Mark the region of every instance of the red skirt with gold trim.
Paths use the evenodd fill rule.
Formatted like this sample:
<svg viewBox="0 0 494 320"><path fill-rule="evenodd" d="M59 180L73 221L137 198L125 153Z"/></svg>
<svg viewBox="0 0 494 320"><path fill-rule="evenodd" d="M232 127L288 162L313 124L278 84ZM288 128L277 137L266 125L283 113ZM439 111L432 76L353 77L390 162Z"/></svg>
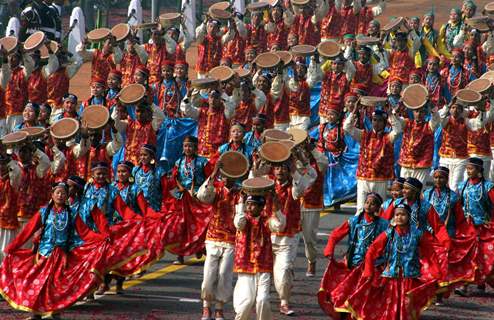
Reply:
<svg viewBox="0 0 494 320"><path fill-rule="evenodd" d="M478 268L475 274L475 282L478 284L483 284L487 282L491 287L494 287L494 222L490 222L487 224L481 225L476 227L477 235L477 251L475 254L475 260L477 264Z"/></svg>

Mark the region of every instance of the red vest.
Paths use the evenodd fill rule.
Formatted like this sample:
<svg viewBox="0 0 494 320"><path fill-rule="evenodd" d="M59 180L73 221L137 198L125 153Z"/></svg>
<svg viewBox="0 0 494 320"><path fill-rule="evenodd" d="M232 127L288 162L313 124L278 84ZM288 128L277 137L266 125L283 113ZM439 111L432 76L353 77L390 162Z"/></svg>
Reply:
<svg viewBox="0 0 494 320"><path fill-rule="evenodd" d="M321 89L321 97L319 114L323 117L328 117L329 110L333 104L339 106L339 110L342 111L343 109L343 104L344 96L348 89L348 84L346 76L344 73L337 74L331 71L326 73L323 78Z"/></svg>
<svg viewBox="0 0 494 320"><path fill-rule="evenodd" d="M313 18L310 16L306 18L301 14L295 16L294 21L291 27L291 32L292 32L298 35L299 39L298 44L306 44L316 46L320 43L320 23L314 25L311 20Z"/></svg>
<svg viewBox="0 0 494 320"><path fill-rule="evenodd" d="M37 104L41 104L47 101L47 82L42 72L42 68L38 68L32 72L28 80L28 97L29 101Z"/></svg>
<svg viewBox="0 0 494 320"><path fill-rule="evenodd" d="M161 80L161 68L163 61L168 60L168 54L166 50L166 46L164 43L160 45L146 43L144 47L148 55L147 66L149 73L149 77L148 82L150 86L155 83L159 83Z"/></svg>
<svg viewBox="0 0 494 320"><path fill-rule="evenodd" d="M101 79L106 80L110 71L116 68L113 58L113 54L112 53L105 55L101 49L95 49L92 60L91 69L91 80L97 79Z"/></svg>
<svg viewBox="0 0 494 320"><path fill-rule="evenodd" d="M372 74L373 72L371 63L364 64L359 61L355 61L354 64L356 68L356 72L352 80L351 85L352 88L356 87L359 84L365 86L365 88L363 87L361 88L367 91L371 87L372 83Z"/></svg>
<svg viewBox="0 0 494 320"><path fill-rule="evenodd" d="M73 151L73 147L69 147L64 150L63 153L65 155L65 159L64 166L54 178L54 182L61 181L66 181L68 178L70 176L77 172L78 167L77 166L77 162L74 156Z"/></svg>
<svg viewBox="0 0 494 320"><path fill-rule="evenodd" d="M0 87L0 119L2 119L6 118L5 97L5 93L3 89L3 88Z"/></svg>
<svg viewBox="0 0 494 320"><path fill-rule="evenodd" d="M4 178L0 176L0 229L8 229L13 230L18 229L19 225L17 217L18 209L17 193L11 185L8 176Z"/></svg>
<svg viewBox="0 0 494 320"><path fill-rule="evenodd" d="M132 162L134 165L138 165L138 158L140 149L142 145L146 144L150 144L155 145L157 140L156 133L153 128L151 122L146 124L142 124L138 121L133 120L130 118L128 118L128 124L126 132L127 136L125 147L125 159Z"/></svg>
<svg viewBox="0 0 494 320"><path fill-rule="evenodd" d="M32 165L24 168L20 162L21 171L21 183L18 192L19 195L18 200L19 209L17 213L18 217L27 218L32 217L41 206L45 205L51 193L47 192L47 178L39 178L36 173L36 166Z"/></svg>
<svg viewBox="0 0 494 320"><path fill-rule="evenodd" d="M207 229L206 240L235 244L235 239L236 229L234 225L233 220L235 213L235 206L240 195L239 192L233 192L225 188L223 183L221 182L216 183L216 197L213 206L213 212Z"/></svg>
<svg viewBox="0 0 494 320"><path fill-rule="evenodd" d="M110 163L111 161L106 151L106 144L102 144L97 147L91 146L89 152L83 156L76 160L77 175L85 179L90 178L91 174L90 169L93 163L99 162L103 162Z"/></svg>
<svg viewBox="0 0 494 320"><path fill-rule="evenodd" d="M236 107L234 116L232 121L243 124L245 131L250 131L252 126L252 118L257 114L257 110L255 106L255 97L254 94L249 102L241 100L238 106Z"/></svg>
<svg viewBox="0 0 494 320"><path fill-rule="evenodd" d="M205 73L212 69L220 64L221 57L222 53L222 45L220 37L214 37L208 34L204 38L203 42L198 45L198 54L196 67L196 71L201 73Z"/></svg>
<svg viewBox="0 0 494 320"><path fill-rule="evenodd" d="M342 21L338 11L336 9L335 5L331 5L328 13L323 19L321 23L321 39L335 39L339 38L340 29Z"/></svg>
<svg viewBox="0 0 494 320"><path fill-rule="evenodd" d="M240 65L244 64L245 60L245 40L236 33L233 40L227 42L223 48L222 57L225 58L227 57L231 59L233 64L237 64Z"/></svg>
<svg viewBox="0 0 494 320"><path fill-rule="evenodd" d="M479 130L475 131L468 129L467 134L467 147L468 155L471 156L475 155L478 156L484 156L491 157L490 138L491 134L493 130L493 123L491 122L484 127Z"/></svg>
<svg viewBox="0 0 494 320"><path fill-rule="evenodd" d="M358 23L357 24L357 33L355 34L367 35L367 32L369 24L374 18L374 15L372 11L372 8L365 6L363 7L362 7L357 18Z"/></svg>
<svg viewBox="0 0 494 320"><path fill-rule="evenodd" d="M341 21L342 22L339 35L342 37L346 34L356 34L358 19L357 15L354 13L354 9L352 5L348 7L342 7L340 11Z"/></svg>
<svg viewBox="0 0 494 320"><path fill-rule="evenodd" d="M325 153L323 152L327 151L331 152L334 156L338 156L344 151L346 147L344 139L344 132L341 125L337 125L333 128L329 128L327 124L320 124L319 127L319 134L318 147L319 151Z"/></svg>
<svg viewBox="0 0 494 320"><path fill-rule="evenodd" d="M279 199L280 203L280 208L283 214L286 218L286 226L284 231L280 232L274 233L275 235L280 236L292 237L301 231L301 221L300 200L293 199L292 192L292 184L291 182L284 185L283 186L277 182L275 184L275 191Z"/></svg>
<svg viewBox="0 0 494 320"><path fill-rule="evenodd" d="M234 272L241 273L255 274L258 273L271 273L273 266L273 258L271 238L270 237L271 233L268 224L268 217L271 215L263 213L259 218L254 218L249 215L246 215L247 223L242 231L238 231L236 235L235 246Z"/></svg>
<svg viewBox="0 0 494 320"><path fill-rule="evenodd" d="M308 190L304 193L302 200L303 207L309 209L321 209L324 207L323 200L323 191L325 172L320 172L316 159L310 154L310 164L313 169L317 171L317 177L315 181Z"/></svg>
<svg viewBox="0 0 494 320"><path fill-rule="evenodd" d="M455 158L464 159L468 158L467 145L467 127L465 123L463 118L457 119L450 117L447 125L443 128L442 133L442 137L441 146L439 152L439 156L447 158Z"/></svg>
<svg viewBox="0 0 494 320"><path fill-rule="evenodd" d="M430 168L432 165L434 146L434 135L428 122L419 122L407 119L405 119L405 124L403 132L403 138L401 148L400 157L398 163L403 167L417 169Z"/></svg>
<svg viewBox="0 0 494 320"><path fill-rule="evenodd" d="M272 50L271 49L274 45L278 46L279 50L287 50L287 42L289 30L289 27L285 24L283 20L278 21L280 22L274 23L275 28L274 32L268 33L267 38L268 50Z"/></svg>
<svg viewBox="0 0 494 320"><path fill-rule="evenodd" d="M465 88L469 81L470 75L469 71L465 69L462 66L462 69L460 73L453 76L453 73L450 71L452 67L445 67L441 72L442 76L446 79L446 84L451 94L451 96L454 96L458 90Z"/></svg>
<svg viewBox="0 0 494 320"><path fill-rule="evenodd" d="M70 79L67 74L65 67L60 67L56 72L52 74L48 77L47 86L47 91L48 99L54 102L57 107L62 106L63 98L69 91L69 87Z"/></svg>
<svg viewBox="0 0 494 320"><path fill-rule="evenodd" d="M262 114L266 115L265 129L269 129L273 128L274 124L274 114L275 104L272 97L269 92L265 93L266 97L266 102L261 108L259 111L260 114Z"/></svg>
<svg viewBox="0 0 494 320"><path fill-rule="evenodd" d="M274 123L277 124L285 124L290 122L289 113L289 95L286 90L283 90L281 97L278 98L274 103Z"/></svg>
<svg viewBox="0 0 494 320"><path fill-rule="evenodd" d="M394 150L393 143L390 141L388 133L382 134L378 134L372 130L372 131L363 130L360 145L360 153L356 175L360 180L375 181L385 181L392 180L394 177L393 169L394 161Z"/></svg>
<svg viewBox="0 0 494 320"><path fill-rule="evenodd" d="M415 65L414 61L410 56L408 50L400 51L394 49L391 53L389 62L390 66L390 79L398 79L404 84L408 84L409 76L410 72L415 69Z"/></svg>
<svg viewBox="0 0 494 320"><path fill-rule="evenodd" d="M310 89L306 81L304 80L298 82L298 90L296 91L289 90L288 96L289 96L288 106L289 108L289 115L310 116L311 112L310 107Z"/></svg>
<svg viewBox="0 0 494 320"><path fill-rule="evenodd" d="M210 109L206 100L204 101L200 109L198 121L198 154L207 158L216 153L218 148L227 141L230 122L226 118L224 112L224 105L216 109Z"/></svg>
<svg viewBox="0 0 494 320"><path fill-rule="evenodd" d="M160 109L165 112L166 115L173 118L176 117L178 111L179 103L181 99L179 90L176 83L174 79L170 87L168 87L162 82L155 84L155 93L158 97L158 101Z"/></svg>
<svg viewBox="0 0 494 320"><path fill-rule="evenodd" d="M24 69L20 67L12 69L10 80L7 85L5 93L5 99L6 115L18 115L22 114L24 107L28 102L27 98L28 86L27 80L24 73Z"/></svg>
<svg viewBox="0 0 494 320"><path fill-rule="evenodd" d="M130 84L134 84L134 75L135 71L138 66L143 66L138 55L136 54L131 54L127 52L126 51L123 55L122 60L120 64L120 70L122 73L122 88Z"/></svg>
<svg viewBox="0 0 494 320"><path fill-rule="evenodd" d="M265 52L267 47L267 34L265 30L264 25L256 26L258 27L251 25L253 24L248 24L246 25L247 33L247 45L255 46L257 54L259 54Z"/></svg>

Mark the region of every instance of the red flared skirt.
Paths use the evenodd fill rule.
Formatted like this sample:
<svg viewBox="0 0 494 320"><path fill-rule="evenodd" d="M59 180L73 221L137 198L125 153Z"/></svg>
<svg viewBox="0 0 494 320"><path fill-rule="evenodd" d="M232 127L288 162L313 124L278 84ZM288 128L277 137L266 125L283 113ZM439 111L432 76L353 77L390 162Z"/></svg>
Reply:
<svg viewBox="0 0 494 320"><path fill-rule="evenodd" d="M82 250L74 252L66 253L57 246L49 256L45 257L34 253L29 249L20 249L4 258L0 272L0 292L13 308L38 314L47 315L58 312L69 307L88 294L97 287L100 279L94 272L92 263L86 260L86 255L82 254Z"/></svg>
<svg viewBox="0 0 494 320"><path fill-rule="evenodd" d="M487 282L490 285L494 287L494 222L490 222L490 223L476 227L477 233L477 250L475 254L475 260L477 264L478 268L475 275L475 282L478 284L483 284Z"/></svg>
<svg viewBox="0 0 494 320"><path fill-rule="evenodd" d="M321 308L326 314L334 319L339 319L339 311L336 310L337 303L341 303L340 292L333 294L333 292L352 272L352 270L348 269L346 265L343 261L338 261L331 259L328 264L325 272L321 281L320 288L318 294L318 301ZM348 296L349 295L343 296L343 304Z"/></svg>
<svg viewBox="0 0 494 320"><path fill-rule="evenodd" d="M180 200L170 196L162 206L162 212L164 215L165 227L164 231L165 235L165 243L168 251L174 254L184 256L192 255L205 249L205 241L208 224L212 213L212 206L207 204L203 204L193 197L188 192L184 192Z"/></svg>
<svg viewBox="0 0 494 320"><path fill-rule="evenodd" d="M352 313L353 317L364 320L403 320L418 319L422 310L426 309L433 300L436 294L438 286L435 280L424 281L416 278L387 278L379 276L364 282L347 300L345 304L347 309Z"/></svg>

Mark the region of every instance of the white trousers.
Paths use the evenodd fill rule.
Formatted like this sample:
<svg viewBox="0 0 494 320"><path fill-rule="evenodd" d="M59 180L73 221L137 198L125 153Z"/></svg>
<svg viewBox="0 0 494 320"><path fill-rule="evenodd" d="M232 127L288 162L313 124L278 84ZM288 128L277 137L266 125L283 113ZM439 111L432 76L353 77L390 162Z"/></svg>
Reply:
<svg viewBox="0 0 494 320"><path fill-rule="evenodd" d="M16 236L18 232L18 229L4 229L0 228L0 264L3 260L3 259L6 255L4 252L4 250L12 241Z"/></svg>
<svg viewBox="0 0 494 320"><path fill-rule="evenodd" d="M239 273L235 287L233 297L233 302L235 313L235 320L249 320L254 306L255 304L256 316L256 320L271 320L272 316L270 302L270 297L271 273L261 273L253 274Z"/></svg>
<svg viewBox="0 0 494 320"><path fill-rule="evenodd" d="M22 123L23 121L23 116L21 115L10 115L12 116L7 116L6 121L6 126L8 133L13 132L15 128L17 125Z"/></svg>
<svg viewBox="0 0 494 320"><path fill-rule="evenodd" d="M387 181L369 181L365 180L357 179L357 213L359 213L363 208L367 194L371 192L377 192L382 198L384 202L386 199Z"/></svg>
<svg viewBox="0 0 494 320"><path fill-rule="evenodd" d="M400 176L400 177L405 178L411 177L414 178L418 179L425 187L425 183L430 180L431 176L431 168L420 168L415 169L411 168L401 167Z"/></svg>
<svg viewBox="0 0 494 320"><path fill-rule="evenodd" d="M467 162L467 159L447 158L440 158L439 165L449 168L449 181L448 181L450 189L454 191L458 191L457 190L459 183L463 181Z"/></svg>
<svg viewBox="0 0 494 320"><path fill-rule="evenodd" d="M490 156L478 155L472 154L474 155L470 155L470 157L474 157L479 158L483 160L483 173L485 178L488 179L489 179L491 174L490 172L491 167L492 159ZM465 169L464 177L464 181L468 179L468 176Z"/></svg>
<svg viewBox="0 0 494 320"><path fill-rule="evenodd" d="M216 302L216 309L223 309L223 304L229 301L232 295L233 272L234 252L234 246L230 247L220 246L213 243L206 243L206 257L204 267L204 274L201 289L201 297L204 302L204 307L210 307L212 302Z"/></svg>
<svg viewBox="0 0 494 320"><path fill-rule="evenodd" d="M289 127L292 128L297 128L305 130L309 130L308 129L310 125L310 117L306 116L304 116L290 115L290 122Z"/></svg>
<svg viewBox="0 0 494 320"><path fill-rule="evenodd" d="M280 130L282 131L286 131L289 127L290 124L288 123L280 123L278 124L274 124L274 129Z"/></svg>
<svg viewBox="0 0 494 320"><path fill-rule="evenodd" d="M304 242L305 250L305 255L307 259L310 263L315 263L317 258L317 234L319 225L320 217L320 213L321 209L307 209L301 208L302 228L302 233Z"/></svg>
<svg viewBox="0 0 494 320"><path fill-rule="evenodd" d="M299 238L298 234L293 237L284 237L286 241L281 241L282 244L273 242L272 246L274 262L273 269L273 276L275 288L280 298L282 305L288 304L291 294L291 290L293 286L294 274L294 264L296 257Z"/></svg>

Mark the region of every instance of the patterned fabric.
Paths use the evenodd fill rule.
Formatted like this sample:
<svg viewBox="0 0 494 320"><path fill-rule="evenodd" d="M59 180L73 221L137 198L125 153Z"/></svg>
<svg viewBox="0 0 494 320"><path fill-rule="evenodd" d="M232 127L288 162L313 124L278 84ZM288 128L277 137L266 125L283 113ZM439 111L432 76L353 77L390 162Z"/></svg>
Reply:
<svg viewBox="0 0 494 320"><path fill-rule="evenodd" d="M468 157L467 144L467 134L468 129L463 118L456 119L452 117L450 117L446 125L443 127L442 134L441 146L439 150L439 156L447 158L454 158L465 159Z"/></svg>
<svg viewBox="0 0 494 320"><path fill-rule="evenodd" d="M339 34L341 38L346 34L356 34L358 21L358 17L354 12L353 6L349 6L345 7L340 8L340 14L342 23L341 26Z"/></svg>
<svg viewBox="0 0 494 320"><path fill-rule="evenodd" d="M154 103L169 117L174 118L178 113L178 109L179 103L182 99L181 95L176 82L173 78L172 80L164 80L158 84L154 85Z"/></svg>
<svg viewBox="0 0 494 320"><path fill-rule="evenodd" d="M392 180L394 176L393 171L394 160L393 153L393 144L389 138L389 133L379 134L373 131L368 131L364 130L362 133L360 153L357 171L357 177L364 180L379 181L383 181Z"/></svg>
<svg viewBox="0 0 494 320"><path fill-rule="evenodd" d="M207 167L209 163L207 158L199 156L195 156L192 160L188 161L185 156L183 156L175 162L175 177L178 181L185 189L190 190L192 189L195 194L204 182L209 175L209 171L211 171Z"/></svg>
<svg viewBox="0 0 494 320"><path fill-rule="evenodd" d="M429 225L428 218L429 212L431 208L431 203L423 199L410 203L404 198L399 198L394 201L394 207L400 204L404 203L410 206L412 211L410 217L410 224L415 227L423 231L427 231L433 234L432 226Z"/></svg>
<svg viewBox="0 0 494 320"><path fill-rule="evenodd" d="M47 101L47 81L43 75L42 68L38 68L31 73L28 79L28 97L29 101L37 104L41 104Z"/></svg>
<svg viewBox="0 0 494 320"><path fill-rule="evenodd" d="M39 178L36 172L36 166L23 166L20 162L21 171L21 183L18 192L22 196L18 198L19 209L18 213L18 217L29 218L33 216L39 208L47 202L50 196L49 192L46 192L47 177Z"/></svg>
<svg viewBox="0 0 494 320"><path fill-rule="evenodd" d="M277 193L280 203L280 207L282 212L286 218L286 226L284 230L285 231L273 233L274 235L279 236L292 237L301 231L301 221L300 200L293 199L292 190L292 183L290 182L283 185L277 182L275 184L275 192Z"/></svg>
<svg viewBox="0 0 494 320"><path fill-rule="evenodd" d="M136 120L132 120L131 118L128 118L128 123L126 133L127 139L125 145L125 159L132 162L135 166L138 162L138 157L139 151L142 145L146 144L150 144L155 145L157 140L156 133L152 126L151 122L149 123L143 124Z"/></svg>
<svg viewBox="0 0 494 320"><path fill-rule="evenodd" d="M105 55L102 50L96 48L93 54L91 66L91 80L93 81L96 79L101 79L105 80L105 84L109 73L112 70L117 68L114 62L112 53Z"/></svg>
<svg viewBox="0 0 494 320"><path fill-rule="evenodd" d="M136 54L132 54L127 51L125 51L123 55L122 60L120 63L120 70L122 73L122 88L130 84L134 83L134 77L135 71L139 66L141 67L145 66L141 62L140 57Z"/></svg>
<svg viewBox="0 0 494 320"><path fill-rule="evenodd" d="M312 22L312 16L305 17L301 14L294 17L294 21L291 27L291 32L298 35L299 39L298 44L304 44L316 46L320 43L320 22L315 25Z"/></svg>
<svg viewBox="0 0 494 320"><path fill-rule="evenodd" d="M422 233L418 228L411 226L408 232L401 235L393 228L389 228L386 231L388 242L386 246L386 251L385 255L386 259L386 267L382 275L383 277L396 278L402 277L407 278L416 278L420 276L419 244Z"/></svg>
<svg viewBox="0 0 494 320"><path fill-rule="evenodd" d="M143 192L144 197L150 206L156 211L160 211L161 207L162 195L161 184L161 180L164 174L160 167L152 168L134 167L132 174L134 176L135 182L139 190Z"/></svg>
<svg viewBox="0 0 494 320"><path fill-rule="evenodd" d="M456 235L456 217L453 211L455 207L459 200L459 197L457 193L451 190L446 188L439 191L433 187L432 187L424 191L424 199L428 201L434 208L438 214L442 222L445 223L447 222L446 227L451 238Z"/></svg>
<svg viewBox="0 0 494 320"><path fill-rule="evenodd" d="M307 81L303 80L297 82L295 91L289 89L288 96L288 109L290 115L305 116L311 116L310 103L310 89L308 85Z"/></svg>
<svg viewBox="0 0 494 320"><path fill-rule="evenodd" d="M230 58L233 64L242 65L245 61L245 41L237 32L233 39L227 42L223 47L222 58Z"/></svg>
<svg viewBox="0 0 494 320"><path fill-rule="evenodd" d="M198 44L198 54L196 67L196 71L200 73L205 73L212 69L220 64L221 57L222 53L222 48L221 39L218 37L214 37L208 34L207 34L204 39L202 43Z"/></svg>
<svg viewBox="0 0 494 320"><path fill-rule="evenodd" d="M366 35L369 24L374 18L374 15L372 11L372 8L367 6L363 6L360 10L357 20L358 21L357 25L356 34Z"/></svg>
<svg viewBox="0 0 494 320"><path fill-rule="evenodd" d="M47 82L47 90L48 100L53 101L57 107L61 106L63 101L63 97L69 92L69 87L70 79L67 74L65 67L60 67L57 71L49 76Z"/></svg>
<svg viewBox="0 0 494 320"><path fill-rule="evenodd" d="M415 169L430 168L432 165L434 146L434 135L428 121L421 121L421 122L413 120L405 119L400 157L398 162L400 166Z"/></svg>
<svg viewBox="0 0 494 320"><path fill-rule="evenodd" d="M252 24L248 24L246 25L247 33L246 44L249 46L254 46L256 49L257 54L259 54L265 52L267 48L267 34L263 24L258 25L260 26L253 26Z"/></svg>
<svg viewBox="0 0 494 320"><path fill-rule="evenodd" d="M257 132L253 130L251 130L245 134L243 142L249 148L253 150L257 150L262 144L263 143L260 134L257 134Z"/></svg>
<svg viewBox="0 0 494 320"><path fill-rule="evenodd" d="M17 191L11 185L8 175L4 177L0 176L0 190L3 192L0 192L0 230L3 229L14 230L19 227L19 223L17 218L18 208L18 203L17 199L18 195Z"/></svg>
<svg viewBox="0 0 494 320"><path fill-rule="evenodd" d="M235 109L235 113L232 119L232 122L236 122L242 124L246 131L250 131L252 126L252 118L257 114L257 110L255 104L255 96L253 95L249 101L241 100Z"/></svg>
<svg viewBox="0 0 494 320"><path fill-rule="evenodd" d="M401 51L393 50L390 55L389 61L390 71L389 70L390 75L390 79L398 79L404 84L408 84L410 72L415 69L415 64L413 59L411 58L408 50Z"/></svg>
<svg viewBox="0 0 494 320"><path fill-rule="evenodd" d="M11 70L11 76L6 88L5 95L5 101L6 115L18 115L22 114L23 109L28 101L26 93L28 92L28 82L25 76L24 69L21 67L17 67Z"/></svg>
<svg viewBox="0 0 494 320"><path fill-rule="evenodd" d="M218 108L210 109L206 101L205 100L200 108L200 111L198 121L198 139L199 141L198 152L200 156L209 157L215 153L221 144L227 141L230 122L226 118L224 112L224 105Z"/></svg>
<svg viewBox="0 0 494 320"><path fill-rule="evenodd" d="M283 19L278 22L274 23L274 31L270 33L268 33L267 38L267 49L270 50L274 47L272 46L277 46L279 51L280 50L287 50L287 43L288 35L290 31L290 27L286 25Z"/></svg>
<svg viewBox="0 0 494 320"><path fill-rule="evenodd" d="M354 76L350 85L351 88L355 88L359 87L363 90L367 91L370 89L372 84L373 68L372 64L369 62L365 64L359 61L355 61L354 63L356 70L356 72Z"/></svg>
<svg viewBox="0 0 494 320"><path fill-rule="evenodd" d="M443 106L451 98L447 94L445 87L446 83L443 77L438 74L432 74L428 73L425 78L425 84L428 90L433 105L439 108Z"/></svg>
<svg viewBox="0 0 494 320"><path fill-rule="evenodd" d="M212 206L212 213L206 236L206 241L212 241L228 243L234 245L235 243L236 229L233 222L233 219L235 215L235 206L240 197L240 189L232 190L227 189L222 182L215 183L215 192L216 194L214 202Z"/></svg>
<svg viewBox="0 0 494 320"><path fill-rule="evenodd" d="M91 183L86 185L79 209L79 214L85 224L93 231L98 232L97 226L91 215L94 208L99 208L105 216L108 225L113 225L116 220L121 220L122 218L115 210L114 204L119 193L117 188L112 185L98 186Z"/></svg>
<svg viewBox="0 0 494 320"><path fill-rule="evenodd" d="M467 134L467 151L469 155L483 156L490 157L492 156L491 152L490 143L490 137L493 130L493 122L487 124L482 128L475 131L468 129Z"/></svg>
<svg viewBox="0 0 494 320"><path fill-rule="evenodd" d="M331 4L327 15L323 19L321 23L321 39L336 39L340 38L340 31L341 25L343 21L339 13L334 4Z"/></svg>
<svg viewBox="0 0 494 320"><path fill-rule="evenodd" d="M488 194L494 186L494 184L490 181L483 180L478 183L472 183L468 180L461 183L458 187L458 191L463 205L463 209L466 217L471 219L474 225L477 226L489 223L492 219L492 212L493 204L492 204Z"/></svg>
<svg viewBox="0 0 494 320"><path fill-rule="evenodd" d="M336 106L339 112L343 110L343 104L344 96L348 90L348 82L346 76L343 72L338 74L334 72L330 71L330 72L325 73L322 81L321 94L321 99L319 109L319 113L321 117L328 118L329 114L329 110Z"/></svg>
<svg viewBox="0 0 494 320"><path fill-rule="evenodd" d="M150 86L155 83L159 83L161 80L161 68L163 61L168 60L168 54L166 49L166 45L163 43L159 45L155 44L145 43L144 48L148 55L147 66L149 73L149 77L148 82Z"/></svg>

